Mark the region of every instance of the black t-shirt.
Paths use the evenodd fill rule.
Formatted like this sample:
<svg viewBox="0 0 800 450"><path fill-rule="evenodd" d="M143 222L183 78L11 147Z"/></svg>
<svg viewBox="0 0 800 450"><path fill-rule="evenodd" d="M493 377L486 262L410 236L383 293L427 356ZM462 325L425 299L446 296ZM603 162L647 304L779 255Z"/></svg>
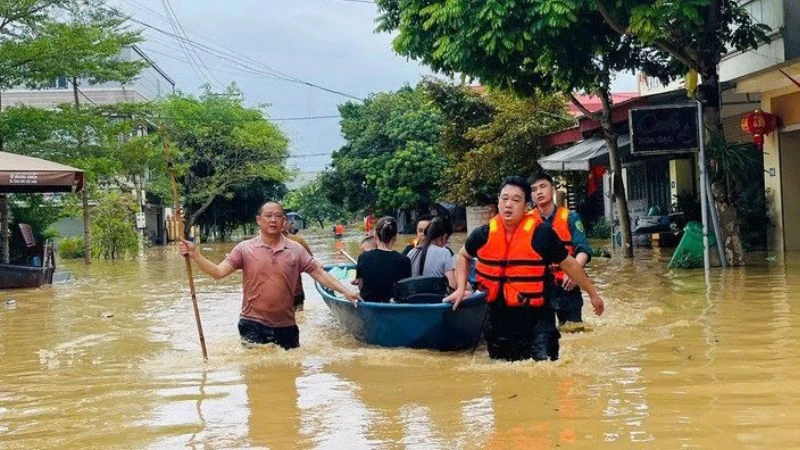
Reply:
<svg viewBox="0 0 800 450"><path fill-rule="evenodd" d="M356 278L361 278L362 282L360 293L364 300L376 302L387 302L393 297L393 286L399 280L411 276L411 264L410 259L394 251L388 251L375 249L363 253L358 257Z"/></svg>
<svg viewBox="0 0 800 450"><path fill-rule="evenodd" d="M542 257L546 265L553 263L558 264L568 257L568 253L563 243L557 235L548 224L539 224L535 230L531 240L531 247L535 251ZM489 234L489 225L484 225L473 230L468 237L465 243L465 249L468 254L474 258L477 257L478 250L488 242Z"/></svg>

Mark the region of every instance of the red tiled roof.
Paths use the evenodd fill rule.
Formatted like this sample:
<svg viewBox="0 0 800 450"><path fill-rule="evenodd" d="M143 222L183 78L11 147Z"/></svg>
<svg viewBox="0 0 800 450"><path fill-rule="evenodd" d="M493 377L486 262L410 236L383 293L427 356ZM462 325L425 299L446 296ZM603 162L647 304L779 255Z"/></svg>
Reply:
<svg viewBox="0 0 800 450"><path fill-rule="evenodd" d="M558 146L578 142L586 138L585 134L598 129L602 126L597 122L579 112L575 106L570 102L570 112L578 121L578 125L546 136L543 139L544 146L549 147ZM628 118L628 111L633 107L638 106L644 102L643 98L637 93L612 93L612 124L627 122ZM582 96L576 95L583 105L592 112L598 111L603 108L599 98L590 96ZM596 110L592 106L592 101L596 101ZM576 110L578 114L573 114L572 109Z"/></svg>
<svg viewBox="0 0 800 450"><path fill-rule="evenodd" d="M595 96L582 94L575 94L575 96L583 106L587 108L591 112L601 111L602 107L602 103L600 98ZM611 98L612 104L622 103L640 96L639 92L620 92L618 93L612 93ZM571 102L568 102L568 113L575 117L579 117L584 114Z"/></svg>

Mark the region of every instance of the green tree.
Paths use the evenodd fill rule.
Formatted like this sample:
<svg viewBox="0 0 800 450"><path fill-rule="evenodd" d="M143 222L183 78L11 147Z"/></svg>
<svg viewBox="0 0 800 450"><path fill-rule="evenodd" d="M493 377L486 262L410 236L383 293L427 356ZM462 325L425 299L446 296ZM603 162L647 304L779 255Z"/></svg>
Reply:
<svg viewBox="0 0 800 450"><path fill-rule="evenodd" d="M120 193L119 191L111 191L99 197L98 205L92 209L92 231L95 241L94 256L99 258L110 259L124 258L129 255L135 255L138 250L138 233L135 227L135 215L139 210L136 200L133 196Z"/></svg>
<svg viewBox="0 0 800 450"><path fill-rule="evenodd" d="M38 59L48 55L38 55L31 44L35 41L38 29L71 1L69 0L0 0L0 89L6 89L30 82L37 77L30 70L30 64Z"/></svg>
<svg viewBox="0 0 800 450"><path fill-rule="evenodd" d="M246 234L251 235L255 232L255 218L258 209L266 200L283 198L286 193L285 184L273 180L251 179L232 186L230 194L216 197L194 223L200 227L201 240L228 241L235 230L243 228ZM189 203L188 207L191 211L200 205Z"/></svg>
<svg viewBox="0 0 800 450"><path fill-rule="evenodd" d="M441 138L441 146L449 162L441 182L442 195L448 200L463 204L489 204L495 201L498 187L504 177L510 174L532 174L540 169L537 159L544 156L540 138L573 122L567 115L563 97L539 94L522 98L508 92L492 90L480 96L473 88L428 80L425 85L426 91L441 110L445 120Z"/></svg>
<svg viewBox="0 0 800 450"><path fill-rule="evenodd" d="M586 114L600 123L609 149L612 173L622 173L617 146L617 135L612 123L609 91L613 72L637 67L662 65L658 54L621 38L604 22L598 13L575 1L561 2L545 0L523 5L509 0L490 0L474 6L470 1L377 0L383 14L379 19L379 31L400 31L394 41L394 48L398 53L420 59L435 69L453 74L458 73L477 78L487 85L511 89L524 96L534 98L548 92L562 93ZM632 257L632 251L626 201L621 177L617 176L615 191L623 232L625 255ZM583 107L573 94L574 90L598 94L603 102L603 114L595 114ZM541 122L542 116L531 116L530 121Z"/></svg>
<svg viewBox="0 0 800 450"><path fill-rule="evenodd" d="M84 170L88 179L93 182L102 180L107 183L114 183L114 176L124 172L123 164L131 159L126 153L126 147L119 137L128 133L133 129L130 121L111 121L96 108L86 108L78 110L67 104L51 110L23 106L7 108L0 119L0 131L6 138L7 149L12 152L50 160L78 167Z"/></svg>
<svg viewBox="0 0 800 450"><path fill-rule="evenodd" d="M373 207L386 212L400 209L406 211L427 209L438 200L437 184L441 177L444 167L444 157L439 150L438 145L443 119L436 106L430 102L421 86L413 88L407 86L397 91L374 94L362 103L348 102L338 107L342 116L341 127L346 144L332 155L331 171L322 174L321 180L326 196L336 204L344 206L351 212Z"/></svg>
<svg viewBox="0 0 800 450"><path fill-rule="evenodd" d="M278 127L269 121L260 109L244 107L238 88L232 84L223 94L214 94L207 88L199 98L182 93L164 99L157 107L164 124L168 140L176 145L172 146L178 178L183 192L187 228L192 226L207 210L216 199L232 199L236 188L258 180L265 182L283 183L289 175L285 162L289 154L287 137Z"/></svg>
<svg viewBox="0 0 800 450"><path fill-rule="evenodd" d="M27 65L35 59L36 55L29 51L28 44L35 28L46 19L53 11L66 4L68 0L0 0L0 115L2 115L2 90L25 84L28 78ZM0 193L0 262L9 262L9 210L6 195ZM5 149L4 136L0 133L0 152Z"/></svg>
<svg viewBox="0 0 800 450"><path fill-rule="evenodd" d="M673 64L685 70L690 69L697 71L702 79L697 98L704 104L704 119L709 147L720 141L723 131L720 113L719 64L723 56L731 50L744 51L757 48L760 44L769 41L770 27L754 21L745 6L747 2L739 0L697 0L681 2L671 2L640 0L625 0L612 2L608 0L571 0L593 3L606 22L623 37L638 40L647 45L653 45L667 53L673 58ZM727 190L724 184L715 182L712 188L725 239L724 243L727 261L734 265L744 265L744 259L737 208L732 207L735 203L734 193Z"/></svg>
<svg viewBox="0 0 800 450"><path fill-rule="evenodd" d="M346 216L345 211L340 207L333 204L325 195L321 180L318 178L298 189L285 194L283 206L288 210L296 211L306 219L315 221L319 224L320 228L324 228L326 221L338 220Z"/></svg>
<svg viewBox="0 0 800 450"><path fill-rule="evenodd" d="M43 84L63 75L69 79L73 89L74 107L79 112L81 107L79 83L130 82L146 64L146 61L120 59L122 49L142 41L141 32L128 30L124 24L125 20L114 11L106 8L103 1L88 0L72 3L59 14L47 18L35 28L35 33L28 44L29 50L38 57L29 63L28 84ZM83 207L85 261L88 265L91 261L91 231L89 209L89 190L84 189L81 194ZM79 136L77 141L84 142L84 138Z"/></svg>
<svg viewBox="0 0 800 450"><path fill-rule="evenodd" d="M77 110L69 104L50 110L28 107L9 107L0 117L0 131L5 137L8 151L46 159L82 168L88 181L86 189L96 190L99 183L107 187L129 189L130 175L147 173L148 169L162 167L164 162L153 152L152 143L145 136L120 140L120 136L131 136L135 124L129 119L109 120L107 108L90 107ZM79 208L65 207L65 214L82 215Z"/></svg>

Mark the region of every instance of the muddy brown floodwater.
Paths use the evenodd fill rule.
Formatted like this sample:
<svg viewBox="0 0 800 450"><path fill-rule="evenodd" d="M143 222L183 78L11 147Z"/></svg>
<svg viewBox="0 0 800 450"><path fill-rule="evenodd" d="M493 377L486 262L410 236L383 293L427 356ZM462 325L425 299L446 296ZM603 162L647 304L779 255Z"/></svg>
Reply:
<svg viewBox="0 0 800 450"><path fill-rule="evenodd" d="M239 274L216 283L203 275L195 275L210 361L202 361L181 257L172 246L147 249L144 258L135 261L97 262L87 269L78 261L61 264L74 277L68 283L35 290L3 291L0 300L15 299L17 307L0 309L0 449L328 448L333 449L556 449L797 448L800 444L800 317L800 255L752 255L752 267L713 271L707 289L703 271L667 271L668 251L638 249L635 261L596 258L589 270L607 301L606 315L597 319L584 307L590 332L564 334L560 361L507 363L489 360L484 346L474 354L378 348L361 344L343 332L305 275L306 305L299 318L301 349L287 352L270 347L246 350L240 346L236 326L241 291ZM330 237L309 235L308 240L321 262L344 262ZM202 245L211 259L220 260L232 244ZM358 236L346 237L345 247L355 256Z"/></svg>

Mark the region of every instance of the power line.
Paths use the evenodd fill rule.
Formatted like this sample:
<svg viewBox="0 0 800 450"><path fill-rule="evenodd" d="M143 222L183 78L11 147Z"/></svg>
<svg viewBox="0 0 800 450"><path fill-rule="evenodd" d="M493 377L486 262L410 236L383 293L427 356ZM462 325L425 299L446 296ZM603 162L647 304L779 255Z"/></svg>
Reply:
<svg viewBox="0 0 800 450"><path fill-rule="evenodd" d="M223 49L227 52L226 55L233 55L237 56L239 60L250 63L286 78L298 80L298 79L282 72L268 65L251 58L236 50L213 41L198 33L189 30L189 33L199 37L199 38L204 39ZM163 21L168 21L167 17L150 8L136 0L124 0L133 3L150 12L155 16L159 18Z"/></svg>
<svg viewBox="0 0 800 450"><path fill-rule="evenodd" d="M203 71L216 81L220 88L224 88L224 84L209 70L205 62L201 57L194 46L190 43L186 42L186 46L191 60L194 61L199 70ZM162 0L168 18L171 17L170 21L176 34L182 35L188 42L188 36L182 24L178 18L169 0Z"/></svg>
<svg viewBox="0 0 800 450"><path fill-rule="evenodd" d="M311 116L292 117L276 118L271 118L268 120L275 121L292 121L309 120L332 119L337 118L341 118L341 115L333 115Z"/></svg>
<svg viewBox="0 0 800 450"><path fill-rule="evenodd" d="M201 82L209 83L208 77L204 75L199 67L192 57L187 47L186 43L182 41L178 41L182 52L187 58L189 61L189 65L191 69ZM170 26L177 35L178 32L177 28L171 16L170 17L168 13L168 21ZM166 3L162 0L162 4L165 10L168 11Z"/></svg>
<svg viewBox="0 0 800 450"><path fill-rule="evenodd" d="M185 43L193 44L196 48L217 58L238 64L262 76L268 77L292 83L305 85L319 90L357 100L362 101L364 100L357 96L333 89L295 77L290 75L286 75L274 70L269 72L246 65L247 59L243 62L242 58L233 58L221 51L179 35L139 20L116 9L112 9L112 11L124 18L154 31ZM256 64L264 67L268 67L260 63Z"/></svg>
<svg viewBox="0 0 800 450"><path fill-rule="evenodd" d="M75 89L88 101L93 105L96 106L100 106L96 103L84 93L81 89L76 86L75 85Z"/></svg>
<svg viewBox="0 0 800 450"><path fill-rule="evenodd" d="M148 45L155 44L160 44L172 50L181 52L182 50L173 48L161 42L153 40L148 40L143 47L147 53L159 54L167 58L186 63L187 64L192 64L189 60L164 52L153 49ZM230 69L227 67L217 67L213 70L234 75L242 75L242 74L255 76L263 79L265 75L261 72L240 67L235 67L231 66Z"/></svg>
<svg viewBox="0 0 800 450"><path fill-rule="evenodd" d="M314 157L327 156L331 156L332 152L329 152L325 153L316 153L308 154L290 155L289 158L299 158Z"/></svg>

